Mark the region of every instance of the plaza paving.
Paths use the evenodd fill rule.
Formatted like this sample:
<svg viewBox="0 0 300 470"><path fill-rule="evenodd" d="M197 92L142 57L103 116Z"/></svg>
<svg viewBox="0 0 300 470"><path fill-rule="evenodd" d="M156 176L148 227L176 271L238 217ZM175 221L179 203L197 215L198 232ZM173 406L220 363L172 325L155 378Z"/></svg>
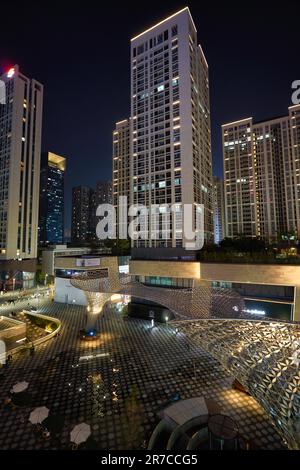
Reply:
<svg viewBox="0 0 300 470"><path fill-rule="evenodd" d="M40 286L37 288L38 287L28 289L11 291L4 292L4 293L0 295L0 306L2 306L11 302L11 301L15 301L16 302L20 300L25 300L32 297L34 294L35 296L38 294L41 296L45 293L52 289L52 286Z"/></svg>
<svg viewBox="0 0 300 470"><path fill-rule="evenodd" d="M90 423L94 445L101 449L115 449L138 448L148 439L157 421L157 413L168 401L173 394L179 392L182 398L201 396L214 400L221 406L222 412L231 416L238 424L240 433L264 449L280 449L284 447L275 429L260 406L251 397L231 388L233 380L219 363L201 349L187 346L186 340L182 334L175 335L170 326L162 325L151 329L148 321L133 319L124 319L107 305L103 316L99 317L100 339L94 342L80 341L77 333L85 324L85 308L52 303L42 299L40 311L62 320L63 326L60 336L36 348L36 353L32 356L25 352L15 357L0 385L0 394L2 399L8 396L9 391L16 382L26 380L29 384L28 391L33 399L31 405L13 411L0 407L0 449L61 449L70 448L70 432L75 425L81 422ZM28 421L30 411L37 406L46 406L53 413L65 416L64 426L58 437L41 438L36 436L33 425Z"/></svg>

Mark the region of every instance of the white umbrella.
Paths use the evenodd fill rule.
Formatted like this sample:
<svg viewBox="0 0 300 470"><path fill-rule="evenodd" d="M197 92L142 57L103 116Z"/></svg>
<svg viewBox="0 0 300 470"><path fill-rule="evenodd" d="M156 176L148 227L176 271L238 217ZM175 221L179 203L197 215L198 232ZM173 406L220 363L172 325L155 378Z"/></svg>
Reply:
<svg viewBox="0 0 300 470"><path fill-rule="evenodd" d="M25 381L21 382L19 382L12 387L11 392L12 393L19 393L27 389L29 385L29 383Z"/></svg>
<svg viewBox="0 0 300 470"><path fill-rule="evenodd" d="M70 433L71 441L77 444L79 444L86 441L87 439L91 434L91 430L90 425L89 425L85 423L81 423L81 424L76 425Z"/></svg>
<svg viewBox="0 0 300 470"><path fill-rule="evenodd" d="M47 418L49 414L49 410L47 407L43 406L42 407L38 407L31 412L29 417L29 421L33 424L43 423L42 422L43 420Z"/></svg>

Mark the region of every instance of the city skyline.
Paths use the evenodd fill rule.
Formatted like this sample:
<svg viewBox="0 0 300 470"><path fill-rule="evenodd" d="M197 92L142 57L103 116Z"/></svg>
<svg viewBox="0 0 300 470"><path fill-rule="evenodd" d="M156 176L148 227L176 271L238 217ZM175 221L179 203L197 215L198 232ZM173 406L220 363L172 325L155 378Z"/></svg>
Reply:
<svg viewBox="0 0 300 470"><path fill-rule="evenodd" d="M117 14L107 7L96 13L94 18L74 8L67 26L65 25L67 12L62 9L60 19L56 25L57 34L48 45L44 38L47 34L41 34L42 53L35 49L35 63L31 59L31 54L20 44L21 24L13 39L7 34L1 44L1 64L3 71L15 63L19 63L24 73L33 76L45 85L45 95L44 128L42 149L68 155L69 169L66 175L66 227L70 229L71 211L71 187L78 185L94 185L98 180L111 178L111 133L115 122L129 115L130 100L129 87L129 69L130 39L161 19L188 5L197 25L199 41L202 45L210 67L212 128L212 142L214 174L220 176L222 172L222 149L221 124L252 115L256 120L267 119L274 115L283 115L290 102L292 81L297 79L296 48L296 30L287 14L274 12L273 21L266 23L262 20L268 5L253 8L242 18L232 9L221 9L217 15L209 5L200 6L193 2L167 2L149 11L150 7L135 8L130 3L127 8L129 21L123 23L122 6ZM106 43L105 38L109 33L110 20L114 22L119 34ZM43 18L42 27L46 33L52 26L50 14L48 19ZM275 60L279 46L285 53L280 56L281 64L280 70ZM226 40L226 55L219 38L223 35ZM75 119L74 104L83 119ZM62 44L62 34L69 33L66 44ZM77 53L82 57L79 71L77 64ZM37 24L37 14L30 19ZM250 34L255 21L255 35ZM282 35L275 35L279 25ZM77 28L78 36L72 32ZM35 35L40 31L37 25ZM111 96L115 104L111 106ZM70 38L73 44L70 50Z"/></svg>
<svg viewBox="0 0 300 470"><path fill-rule="evenodd" d="M0 44L0 397L0 450L18 451L67 450L88 462L90 449L101 464L114 463L134 467L140 464L197 464L203 460L203 451L239 451L230 455L231 463L245 451L300 450L300 70L296 60L297 13L286 6L279 12L255 1L240 8L225 4L213 10L213 3L175 2L134 6L133 2L117 8L73 4L71 9L53 2L43 10L33 2L6 15L13 20L11 39ZM126 450L134 451L128 461L123 455ZM242 457L249 462L250 452Z"/></svg>

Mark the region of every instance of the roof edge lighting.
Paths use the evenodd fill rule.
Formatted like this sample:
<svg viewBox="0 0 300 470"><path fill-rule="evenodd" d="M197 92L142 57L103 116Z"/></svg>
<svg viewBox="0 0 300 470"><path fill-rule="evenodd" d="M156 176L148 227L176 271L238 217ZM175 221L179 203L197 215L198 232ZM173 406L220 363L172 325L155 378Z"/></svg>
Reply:
<svg viewBox="0 0 300 470"><path fill-rule="evenodd" d="M159 26L163 24L169 20L184 12L184 11L188 11L190 17L193 25L195 29L196 32L197 30L190 12L189 7L186 7L176 12L163 20L159 22L153 26L147 29L141 33L131 39L131 42L137 39L143 35L149 32Z"/></svg>

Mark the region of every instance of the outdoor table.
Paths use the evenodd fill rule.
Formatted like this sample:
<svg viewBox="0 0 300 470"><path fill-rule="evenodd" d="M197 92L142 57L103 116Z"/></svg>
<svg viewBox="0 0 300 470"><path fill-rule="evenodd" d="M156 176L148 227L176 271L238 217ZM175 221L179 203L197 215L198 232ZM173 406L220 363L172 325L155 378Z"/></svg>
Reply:
<svg viewBox="0 0 300 470"><path fill-rule="evenodd" d="M221 450L223 450L224 443L230 441L234 441L235 448L237 444L238 431L238 427L234 420L228 416L220 414L217 414L210 417L208 421L208 426L210 437L210 448L211 446L212 440L211 438L212 436L217 439L220 443Z"/></svg>

